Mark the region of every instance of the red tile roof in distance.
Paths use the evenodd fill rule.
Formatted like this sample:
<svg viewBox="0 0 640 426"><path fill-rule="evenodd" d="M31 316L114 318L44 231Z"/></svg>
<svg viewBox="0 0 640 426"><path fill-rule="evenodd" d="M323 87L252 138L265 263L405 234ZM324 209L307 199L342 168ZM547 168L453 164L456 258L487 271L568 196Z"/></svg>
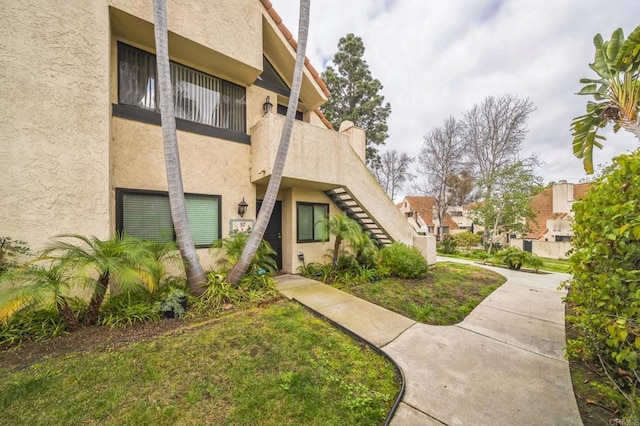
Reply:
<svg viewBox="0 0 640 426"><path fill-rule="evenodd" d="M419 196L406 196L405 199L411 206L411 210L417 212L428 226L435 226L433 215L433 211L436 202L435 197ZM448 213L444 216L444 226L448 226L451 229L459 229L458 224L452 219Z"/></svg>

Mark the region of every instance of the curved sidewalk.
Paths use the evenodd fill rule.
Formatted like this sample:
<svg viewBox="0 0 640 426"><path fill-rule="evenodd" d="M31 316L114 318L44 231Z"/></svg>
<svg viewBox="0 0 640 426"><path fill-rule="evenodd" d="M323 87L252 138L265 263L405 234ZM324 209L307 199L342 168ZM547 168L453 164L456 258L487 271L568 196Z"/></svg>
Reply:
<svg viewBox="0 0 640 426"><path fill-rule="evenodd" d="M558 285L569 276L561 274L534 274L487 267L507 277L507 282L487 297L463 322L453 326L430 326L419 323L326 285L300 276L286 275L278 277L278 285L282 294L307 306L381 349L402 368L406 383L405 393L391 425L582 425L572 387L568 363L563 357L565 344L563 292L557 290ZM459 261L455 259L438 259L444 261Z"/></svg>

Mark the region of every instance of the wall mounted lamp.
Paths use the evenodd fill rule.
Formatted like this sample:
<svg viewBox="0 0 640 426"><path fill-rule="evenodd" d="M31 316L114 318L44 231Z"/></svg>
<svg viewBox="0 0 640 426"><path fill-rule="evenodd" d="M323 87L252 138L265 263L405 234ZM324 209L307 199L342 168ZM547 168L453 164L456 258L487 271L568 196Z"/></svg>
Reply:
<svg viewBox="0 0 640 426"><path fill-rule="evenodd" d="M271 112L273 108L273 104L270 101L270 96L267 96L266 99L265 103L263 105L263 110L264 114L267 114Z"/></svg>
<svg viewBox="0 0 640 426"><path fill-rule="evenodd" d="M243 197L242 201L238 204L238 215L241 217L243 217L247 210L248 205Z"/></svg>
<svg viewBox="0 0 640 426"><path fill-rule="evenodd" d="M299 251L297 255L299 260L304 263L305 257L304 258L304 253L301 251Z"/></svg>

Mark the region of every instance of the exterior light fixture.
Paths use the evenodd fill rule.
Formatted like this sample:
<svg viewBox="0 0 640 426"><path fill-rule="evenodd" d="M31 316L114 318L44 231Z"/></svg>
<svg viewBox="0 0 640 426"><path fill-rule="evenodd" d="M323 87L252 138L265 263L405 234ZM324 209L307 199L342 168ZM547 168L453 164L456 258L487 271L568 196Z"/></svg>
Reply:
<svg viewBox="0 0 640 426"><path fill-rule="evenodd" d="M264 114L267 114L271 112L273 107L273 105L270 101L270 96L267 96L266 99L265 103L263 105L263 110Z"/></svg>
<svg viewBox="0 0 640 426"><path fill-rule="evenodd" d="M304 263L305 259L304 254L302 251L299 251L297 255L299 260Z"/></svg>
<svg viewBox="0 0 640 426"><path fill-rule="evenodd" d="M247 210L248 205L243 197L242 201L238 204L238 215L241 217L243 217Z"/></svg>

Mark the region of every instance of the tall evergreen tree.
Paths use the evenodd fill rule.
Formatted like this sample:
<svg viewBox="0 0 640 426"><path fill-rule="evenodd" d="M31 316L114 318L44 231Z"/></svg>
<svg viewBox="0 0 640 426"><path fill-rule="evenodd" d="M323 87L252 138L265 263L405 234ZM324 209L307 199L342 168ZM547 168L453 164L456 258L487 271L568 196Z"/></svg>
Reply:
<svg viewBox="0 0 640 426"><path fill-rule="evenodd" d="M349 120L366 131L366 157L369 165L377 165L379 159L377 147L383 144L388 137L388 128L387 121L391 111L390 103L384 103L384 97L380 93L383 87L379 80L373 78L366 62L363 58L365 49L362 39L351 33L339 40L338 50L333 59L333 66L330 66L321 74L331 93L329 100L320 109L337 130L342 121Z"/></svg>

